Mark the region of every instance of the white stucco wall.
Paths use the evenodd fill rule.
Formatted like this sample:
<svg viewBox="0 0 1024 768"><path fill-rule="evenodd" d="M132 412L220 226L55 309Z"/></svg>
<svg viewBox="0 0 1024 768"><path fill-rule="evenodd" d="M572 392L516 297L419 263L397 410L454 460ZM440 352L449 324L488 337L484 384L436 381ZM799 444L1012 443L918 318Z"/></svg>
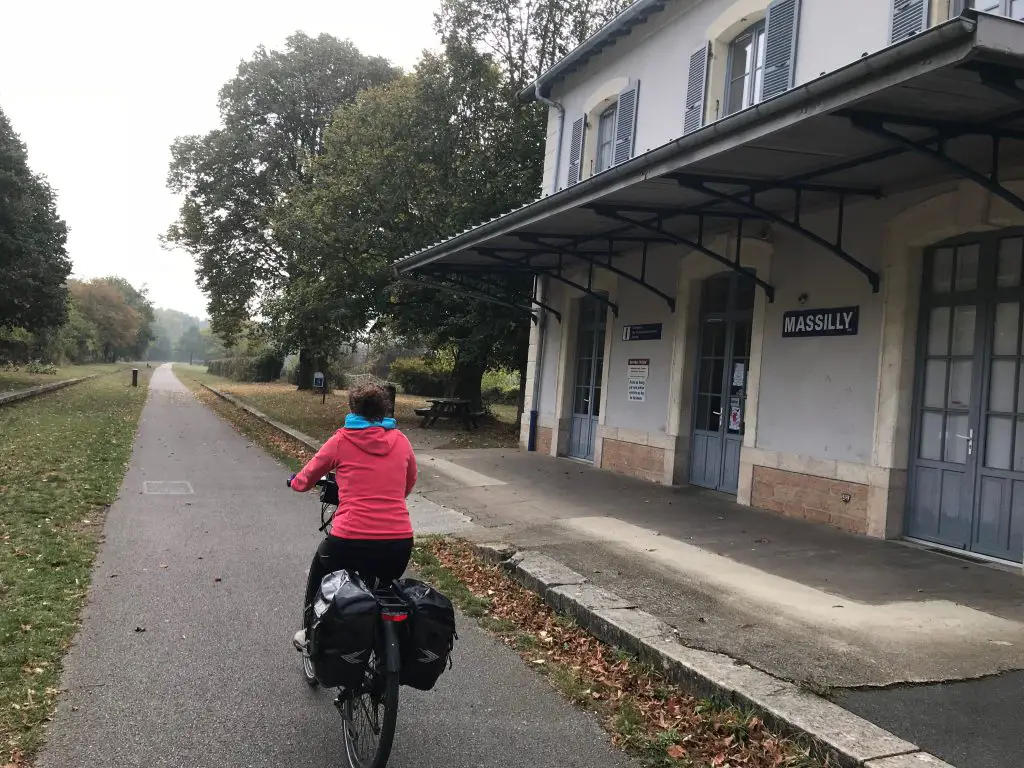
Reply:
<svg viewBox="0 0 1024 768"><path fill-rule="evenodd" d="M773 260L770 281L776 288L776 300L765 309L756 438L757 448L817 458L870 464L872 454L882 322L882 294L872 294L867 278L832 254L785 230L775 227ZM782 338L782 324L784 311L839 307L859 306L859 333L852 337ZM866 203L847 208L844 250L875 270L880 267L885 229L885 205ZM836 215L831 211L802 218L806 226L829 239L834 231ZM799 301L800 294L807 294L805 304Z"/></svg>
<svg viewBox="0 0 1024 768"><path fill-rule="evenodd" d="M556 410L557 382L559 359L562 336L570 319L563 317L562 322L553 316L548 316L544 334L541 371L540 402L538 413L543 417L554 417ZM546 288L545 303L557 309L563 305L564 296L561 284L549 279Z"/></svg>
<svg viewBox="0 0 1024 768"><path fill-rule="evenodd" d="M607 391L604 426L665 434L669 412L671 368L675 340L673 336L674 316L666 302L642 287L620 277L618 283L619 315L609 329L612 339L606 383ZM652 249L648 258L647 281L668 295L675 296L681 254L679 249L664 248L657 252ZM644 403L628 401L627 362L629 358L650 358L650 370ZM662 339L654 341L622 341L623 325L662 323ZM620 268L637 276L640 271L640 257L631 257L622 261Z"/></svg>
<svg viewBox="0 0 1024 768"><path fill-rule="evenodd" d="M568 175L569 138L572 122L632 81L641 80L634 153L639 155L681 136L688 60L697 47L725 29L742 28L748 16L751 22L763 16L769 0L674 0L666 9L588 62L582 69L554 86L551 97L564 105L566 112L558 186L564 189ZM797 86L887 46L892 0L802 0L795 78ZM545 165L544 194L551 193L557 122L553 109L548 121L549 141ZM724 76L716 68L707 97L714 117L714 103L721 99ZM932 13L934 23L940 14L938 10Z"/></svg>

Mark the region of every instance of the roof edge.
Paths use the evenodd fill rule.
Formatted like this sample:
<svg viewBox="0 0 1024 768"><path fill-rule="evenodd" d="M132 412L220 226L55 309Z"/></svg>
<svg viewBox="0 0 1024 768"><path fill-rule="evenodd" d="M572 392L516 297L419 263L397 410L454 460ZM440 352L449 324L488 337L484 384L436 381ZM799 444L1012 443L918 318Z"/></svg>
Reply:
<svg viewBox="0 0 1024 768"><path fill-rule="evenodd" d="M663 9L669 0L638 0L610 20L596 32L538 76L536 80L518 94L520 101L529 102L550 94L544 92L545 88L549 89L553 82L561 76L568 74L567 70L579 61L597 53L606 42L624 30L626 34L635 26L645 22L650 15Z"/></svg>
<svg viewBox="0 0 1024 768"><path fill-rule="evenodd" d="M453 249L471 247L477 241L494 236L528 218L538 210L573 207L596 195L603 194L631 183L630 179L639 175L645 178L658 176L667 171L664 167L686 152L742 132L757 123L798 111L809 102L820 102L868 77L876 76L917 61L923 66L944 66L934 59L937 53L977 32L978 16L965 14L941 23L905 41L892 45L741 112L708 125L698 131L675 139L608 171L516 209L393 262L394 269L403 273L441 258ZM971 53L957 52L954 56L965 57ZM973 40L971 50L977 47L979 41ZM919 61L924 55L928 61Z"/></svg>

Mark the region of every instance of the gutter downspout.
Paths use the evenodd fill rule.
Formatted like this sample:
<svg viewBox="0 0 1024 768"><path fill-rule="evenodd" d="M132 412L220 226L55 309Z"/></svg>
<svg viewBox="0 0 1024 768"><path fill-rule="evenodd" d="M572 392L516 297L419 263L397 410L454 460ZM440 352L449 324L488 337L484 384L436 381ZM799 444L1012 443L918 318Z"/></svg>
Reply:
<svg viewBox="0 0 1024 768"><path fill-rule="evenodd" d="M559 189L559 184L560 164L563 146L564 129L565 119L565 109L562 104L551 99L543 94L541 83L538 81L535 85L533 91L536 99L550 108L554 108L558 114L558 126L557 131L556 154L554 165L554 171L551 185L550 194L558 193Z"/></svg>

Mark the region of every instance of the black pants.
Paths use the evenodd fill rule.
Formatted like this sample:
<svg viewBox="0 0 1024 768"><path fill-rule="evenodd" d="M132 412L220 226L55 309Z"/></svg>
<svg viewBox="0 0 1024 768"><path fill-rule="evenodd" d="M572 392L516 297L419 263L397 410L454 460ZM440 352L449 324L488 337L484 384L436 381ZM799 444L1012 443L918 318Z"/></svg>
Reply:
<svg viewBox="0 0 1024 768"><path fill-rule="evenodd" d="M341 569L355 570L364 578L375 577L383 581L389 581L401 578L410 560L413 544L413 538L394 540L366 540L344 539L328 535L318 547L310 568L304 604L306 608L312 605L322 580L326 575Z"/></svg>

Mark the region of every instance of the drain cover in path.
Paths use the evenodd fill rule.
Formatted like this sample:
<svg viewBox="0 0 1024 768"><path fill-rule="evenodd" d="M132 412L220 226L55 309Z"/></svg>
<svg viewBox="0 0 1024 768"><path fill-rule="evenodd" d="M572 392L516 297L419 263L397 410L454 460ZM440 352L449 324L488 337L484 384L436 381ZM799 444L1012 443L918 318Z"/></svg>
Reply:
<svg viewBox="0 0 1024 768"><path fill-rule="evenodd" d="M144 493L148 495L194 495L194 490L190 483L186 481L144 481Z"/></svg>

